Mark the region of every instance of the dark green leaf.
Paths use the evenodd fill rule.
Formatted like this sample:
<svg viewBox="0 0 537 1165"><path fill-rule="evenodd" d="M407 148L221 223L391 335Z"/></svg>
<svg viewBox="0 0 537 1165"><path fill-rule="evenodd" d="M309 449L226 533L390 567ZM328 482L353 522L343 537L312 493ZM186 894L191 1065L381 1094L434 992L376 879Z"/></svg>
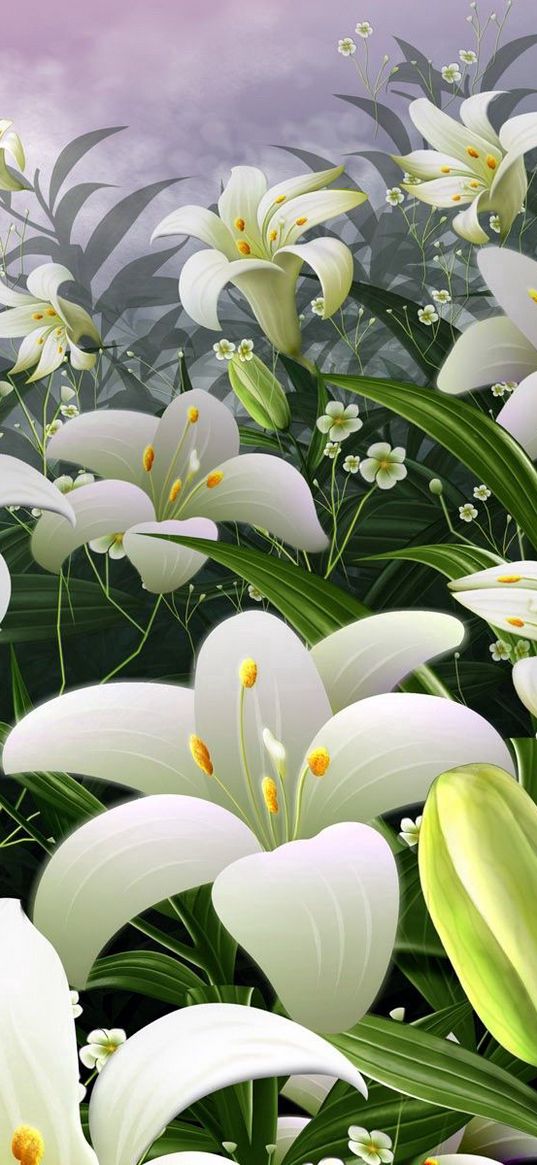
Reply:
<svg viewBox="0 0 537 1165"><path fill-rule="evenodd" d="M192 969L170 956L161 953L142 950L136 950L101 958L96 961L91 971L88 982L88 988L106 988L134 992L159 1000L174 1007L184 1006L188 991L200 985L204 982Z"/></svg>

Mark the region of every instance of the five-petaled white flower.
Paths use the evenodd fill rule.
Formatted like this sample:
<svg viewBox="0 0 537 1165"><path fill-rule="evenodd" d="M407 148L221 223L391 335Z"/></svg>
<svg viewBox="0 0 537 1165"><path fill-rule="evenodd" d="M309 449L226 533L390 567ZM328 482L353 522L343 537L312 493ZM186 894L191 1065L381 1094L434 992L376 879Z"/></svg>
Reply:
<svg viewBox="0 0 537 1165"><path fill-rule="evenodd" d="M95 345L101 345L101 338L90 316L84 309L59 295L58 290L63 283L73 281L73 275L64 267L53 262L36 267L27 278L27 291L14 290L0 279L0 302L8 309L0 314L0 338L16 338L23 337L16 362L10 371L12 375L35 368L27 383L31 383L55 371L64 361L69 352L72 366L78 370L91 369L96 363L96 354L84 351L78 346L81 338L86 335Z"/></svg>
<svg viewBox="0 0 537 1165"><path fill-rule="evenodd" d="M406 450L401 447L392 448L387 442L376 442L367 449L367 458L361 461L360 468L360 473L367 482L376 484L380 489L385 490L392 488L407 476L407 470L404 464Z"/></svg>
<svg viewBox="0 0 537 1165"><path fill-rule="evenodd" d="M356 24L355 33L362 38L366 39L373 34L373 28L371 24L367 21L361 21Z"/></svg>
<svg viewBox="0 0 537 1165"><path fill-rule="evenodd" d="M489 646L489 652L491 653L492 659L496 662L509 660L511 655L511 649L508 643L502 640L498 639Z"/></svg>
<svg viewBox="0 0 537 1165"><path fill-rule="evenodd" d="M489 226L492 231L497 234L501 234L501 220L499 214L494 214L489 216Z"/></svg>
<svg viewBox="0 0 537 1165"><path fill-rule="evenodd" d="M218 360L230 360L232 357L236 349L236 345L224 337L213 345L213 350Z"/></svg>
<svg viewBox="0 0 537 1165"><path fill-rule="evenodd" d="M364 1128L357 1126L350 1126L348 1130L350 1151L357 1156L368 1165L389 1165L393 1162L394 1156L392 1149L392 1139L386 1134L378 1130L368 1131Z"/></svg>
<svg viewBox="0 0 537 1165"><path fill-rule="evenodd" d="M363 422L358 416L359 408L357 404L350 404L346 406L340 401L333 400L328 402L325 408L325 413L317 419L316 424L320 432L328 435L330 442L341 442L355 432L361 429Z"/></svg>
<svg viewBox="0 0 537 1165"><path fill-rule="evenodd" d="M457 208L459 212L453 220L453 229L462 237L473 243L482 244L488 242L489 237L478 221L481 212L496 213L500 219L502 237L507 235L527 193L527 179L523 155L537 146L537 113L522 114L505 121L497 135L488 117L488 105L499 93L492 91L474 95L462 102L459 112L462 125L424 97L411 103L409 111L416 128L432 146L433 150L418 149L407 155L394 157L400 166L420 180L419 185L412 187L412 195L434 207Z"/></svg>
<svg viewBox="0 0 537 1165"><path fill-rule="evenodd" d="M513 648L513 656L515 660L519 660L527 658L530 654L531 650L529 642L525 640L519 639L515 644Z"/></svg>
<svg viewBox="0 0 537 1165"><path fill-rule="evenodd" d="M328 542L318 520L309 486L299 472L284 459L263 453L239 454L239 428L229 409L209 393L196 389L177 396L160 418L128 410L102 409L85 413L63 425L47 446L47 458L83 465L104 479L74 489L68 496L77 524L72 530L65 519L43 515L33 531L31 547L35 559L46 569L57 573L68 555L88 542L92 549L116 559L126 556L136 568L147 591L158 594L175 590L196 574L207 558L199 552L152 535L172 535L216 539L218 521L246 522L264 529L294 546L314 552L323 550Z"/></svg>
<svg viewBox="0 0 537 1165"><path fill-rule="evenodd" d="M431 295L434 301L443 305L452 302L452 297L450 293L447 289L434 289L431 291Z"/></svg>
<svg viewBox="0 0 537 1165"><path fill-rule="evenodd" d="M459 507L459 516L461 520L467 523L471 523L478 515L478 511L472 503L468 502Z"/></svg>
<svg viewBox="0 0 537 1165"><path fill-rule="evenodd" d="M459 57L461 61L466 64L476 64L478 59L475 50L468 50L461 49L459 52Z"/></svg>
<svg viewBox="0 0 537 1165"><path fill-rule="evenodd" d="M268 189L264 172L253 166L238 166L232 169L231 176L218 201L218 214L200 206L185 206L168 215L155 229L152 238L187 234L208 245L210 249L195 254L186 261L179 280L179 294L183 307L195 322L209 329L220 330L217 308L220 293L226 284L233 283L246 298L260 326L276 349L301 360L301 330L296 308L296 283L304 262L311 266L320 281L325 305L324 318L332 316L345 300L353 279L353 259L349 247L334 237L321 237L299 244L304 232L354 209L365 200L366 195L354 189L325 189L344 172L341 166L288 179Z"/></svg>
<svg viewBox="0 0 537 1165"><path fill-rule="evenodd" d="M70 990L70 997L72 1009L72 1014L74 1019L79 1018L82 1013L83 1013L83 1009L79 1001L79 993L75 990Z"/></svg>
<svg viewBox="0 0 537 1165"><path fill-rule="evenodd" d="M350 37L345 37L338 40L338 52L342 55L347 57L353 55L356 51L357 47L355 41Z"/></svg>
<svg viewBox="0 0 537 1165"><path fill-rule="evenodd" d="M398 611L362 619L335 632L308 651L283 620L253 608L214 627L199 652L193 689L172 684L126 682L80 688L41 705L18 722L3 747L4 773L72 771L126 785L146 794L93 817L57 846L44 871L34 899L34 920L63 956L72 984L80 989L98 952L126 922L162 899L201 884L213 883L212 902L225 927L263 970L290 1016L322 1032L346 1031L369 1008L386 974L397 924L397 873L389 845L369 823L375 816L425 800L431 783L441 771L477 760L514 771L509 752L497 731L474 711L449 699L387 690L433 655L457 648L465 629L460 621L436 612Z"/></svg>
<svg viewBox="0 0 537 1165"><path fill-rule="evenodd" d="M113 1029L99 1029L91 1031L87 1037L88 1043L80 1049L79 1057L83 1065L91 1070L95 1070L100 1073L105 1064L121 1045L125 1043L127 1038L126 1033L123 1029L115 1028Z"/></svg>
<svg viewBox="0 0 537 1165"><path fill-rule="evenodd" d="M237 348L237 355L241 362L247 362L253 359L254 343L251 339L245 339L241 340Z"/></svg>
<svg viewBox="0 0 537 1165"><path fill-rule="evenodd" d="M512 392L517 386L517 381L503 381L501 382L497 382L491 386L491 391L494 396L502 398L507 394Z"/></svg>
<svg viewBox="0 0 537 1165"><path fill-rule="evenodd" d="M325 311L325 303L323 297L315 297L310 304L311 309L314 314L324 317Z"/></svg>
<svg viewBox="0 0 537 1165"><path fill-rule="evenodd" d="M340 452L341 446L339 441L328 441L324 447L323 452L324 456L325 456L334 461L338 456Z"/></svg>
<svg viewBox="0 0 537 1165"><path fill-rule="evenodd" d="M483 483L474 487L473 492L473 497L478 500L483 501L487 501L490 497L492 492L489 487L485 486L487 485Z"/></svg>
<svg viewBox="0 0 537 1165"><path fill-rule="evenodd" d="M441 74L443 79L449 83L454 84L460 82L462 76L459 65L457 62L441 67Z"/></svg>
<svg viewBox="0 0 537 1165"><path fill-rule="evenodd" d="M439 317L434 305L435 304L429 304L417 311L418 318L421 323L426 326L430 326L438 321Z"/></svg>
<svg viewBox="0 0 537 1165"><path fill-rule="evenodd" d="M405 817L401 819L399 837L411 848L417 846L419 839L420 830L422 822L422 816L420 815L414 820L409 817Z"/></svg>
<svg viewBox="0 0 537 1165"><path fill-rule="evenodd" d="M405 196L403 190L398 186L386 189L385 197L385 201L393 207L400 205L404 202Z"/></svg>
<svg viewBox="0 0 537 1165"><path fill-rule="evenodd" d="M346 456L342 466L343 470L348 473L352 474L356 474L358 471L360 463L360 457L355 455Z"/></svg>
<svg viewBox="0 0 537 1165"><path fill-rule="evenodd" d="M249 584L247 589L248 589L249 598L256 602L261 602L265 597L262 592L254 584Z"/></svg>

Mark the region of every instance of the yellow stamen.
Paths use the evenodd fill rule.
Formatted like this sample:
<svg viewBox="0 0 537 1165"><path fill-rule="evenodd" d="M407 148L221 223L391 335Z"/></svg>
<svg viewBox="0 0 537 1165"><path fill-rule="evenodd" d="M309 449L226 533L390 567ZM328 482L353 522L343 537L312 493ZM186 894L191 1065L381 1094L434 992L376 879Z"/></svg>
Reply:
<svg viewBox="0 0 537 1165"><path fill-rule="evenodd" d="M188 410L188 418L189 422L193 424L197 422L199 418L199 409L195 407L190 407Z"/></svg>
<svg viewBox="0 0 537 1165"><path fill-rule="evenodd" d="M39 337L36 342L38 346L42 346L44 342L44 338L43 337Z"/></svg>
<svg viewBox="0 0 537 1165"><path fill-rule="evenodd" d="M32 319L36 320L40 320L43 319L43 313L38 312L34 312L33 314L32 312Z"/></svg>
<svg viewBox="0 0 537 1165"><path fill-rule="evenodd" d="M486 164L489 169L493 171L497 168L497 161L493 156L489 154L486 158Z"/></svg>
<svg viewBox="0 0 537 1165"><path fill-rule="evenodd" d="M423 1164L424 1165L439 1165L438 1159L434 1158L426 1158Z"/></svg>
<svg viewBox="0 0 537 1165"><path fill-rule="evenodd" d="M52 308L50 307L46 309L45 314L46 316L51 317L55 317L57 316L57 312Z"/></svg>
<svg viewBox="0 0 537 1165"><path fill-rule="evenodd" d="M280 204L284 202L286 198L286 194L281 194L275 198L275 204Z"/></svg>
<svg viewBox="0 0 537 1165"><path fill-rule="evenodd" d="M517 617L507 617L506 622L511 625L520 628L525 626L524 620Z"/></svg>
<svg viewBox="0 0 537 1165"><path fill-rule="evenodd" d="M13 1157L23 1165L39 1165L44 1155L45 1147L43 1139L38 1130L26 1125L21 1125L15 1131L12 1138L11 1147Z"/></svg>
<svg viewBox="0 0 537 1165"><path fill-rule="evenodd" d="M528 294L530 298L533 302L537 303L537 289L533 288L528 288Z"/></svg>
<svg viewBox="0 0 537 1165"><path fill-rule="evenodd" d="M276 241L278 237L278 231L276 230L271 230L269 236L269 240L272 242Z"/></svg>
<svg viewBox="0 0 537 1165"><path fill-rule="evenodd" d="M239 675L241 683L244 688L251 688L255 685L257 678L258 670L256 662L251 658L245 658L242 662L239 669Z"/></svg>
<svg viewBox="0 0 537 1165"><path fill-rule="evenodd" d="M522 576L518 574L514 574L510 575L506 575L498 576L497 582L504 584L512 584L517 582L521 580Z"/></svg>
<svg viewBox="0 0 537 1165"><path fill-rule="evenodd" d="M451 167L447 166L444 166L440 167L440 169L441 173L446 174L452 173L451 172Z"/></svg>
<svg viewBox="0 0 537 1165"><path fill-rule="evenodd" d="M143 468L148 472L150 472L154 463L155 453L154 449L152 445L149 445L144 448L142 460L143 460Z"/></svg>
<svg viewBox="0 0 537 1165"><path fill-rule="evenodd" d="M250 245L246 241L238 239L240 240L236 240L236 244L238 251L242 254L246 256L250 255L251 251Z"/></svg>
<svg viewBox="0 0 537 1165"><path fill-rule="evenodd" d="M303 216L302 216L295 220L295 222L297 226L301 226L307 223L307 217Z"/></svg>
<svg viewBox="0 0 537 1165"><path fill-rule="evenodd" d="M171 503L175 502L182 488L182 482L180 478L177 478L173 483L171 487L169 492L168 501Z"/></svg>
<svg viewBox="0 0 537 1165"><path fill-rule="evenodd" d="M470 188L474 189L478 189L480 185L480 183L476 180L471 180L469 184Z"/></svg>
<svg viewBox="0 0 537 1165"><path fill-rule="evenodd" d="M242 232L245 228L245 220L241 217L237 217L234 222L234 225L237 230Z"/></svg>
<svg viewBox="0 0 537 1165"><path fill-rule="evenodd" d="M479 158L479 152L472 146L468 146L466 149L467 154L472 158L476 159Z"/></svg>
<svg viewBox="0 0 537 1165"><path fill-rule="evenodd" d="M206 482L207 488L212 489L219 485L225 475L220 471L216 471L208 475Z"/></svg>
<svg viewBox="0 0 537 1165"><path fill-rule="evenodd" d="M202 771L208 776L212 776L214 770L209 750L203 740L195 734L191 734L189 738L189 745L191 754L195 762Z"/></svg>
<svg viewBox="0 0 537 1165"><path fill-rule="evenodd" d="M330 764L330 756L326 748L320 747L312 751L307 757L307 764L313 775L320 778L324 776Z"/></svg>
<svg viewBox="0 0 537 1165"><path fill-rule="evenodd" d="M270 814L275 815L279 813L278 795L278 791L276 783L273 778L268 777L264 777L262 781L262 791L266 807Z"/></svg>
<svg viewBox="0 0 537 1165"><path fill-rule="evenodd" d="M452 201L457 202L461 200L461 195L459 194L454 194L451 199Z"/></svg>
<svg viewBox="0 0 537 1165"><path fill-rule="evenodd" d="M58 354L62 355L64 354L64 350L63 346L59 345L58 344L57 350Z"/></svg>

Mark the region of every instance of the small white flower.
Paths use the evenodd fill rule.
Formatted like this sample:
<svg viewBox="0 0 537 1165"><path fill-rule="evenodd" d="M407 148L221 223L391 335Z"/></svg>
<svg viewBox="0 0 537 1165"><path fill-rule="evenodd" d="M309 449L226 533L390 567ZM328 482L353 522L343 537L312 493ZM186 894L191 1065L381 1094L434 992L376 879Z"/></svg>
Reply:
<svg viewBox="0 0 537 1165"><path fill-rule="evenodd" d="M404 1006L398 1006L389 1011L389 1017L397 1022L403 1022L405 1017L406 1010Z"/></svg>
<svg viewBox="0 0 537 1165"><path fill-rule="evenodd" d="M385 197L385 201L390 205L395 207L403 203L405 198L404 192L397 186L386 189Z"/></svg>
<svg viewBox="0 0 537 1165"><path fill-rule="evenodd" d="M367 451L367 458L360 463L360 473L367 482L371 483L375 482L380 489L386 490L392 488L407 476L407 470L404 464L406 450L401 447L392 448L387 442L377 442L369 447Z"/></svg>
<svg viewBox="0 0 537 1165"><path fill-rule="evenodd" d="M213 350L218 360L230 360L236 349L235 344L224 338L213 344Z"/></svg>
<svg viewBox="0 0 537 1165"><path fill-rule="evenodd" d="M420 185L421 179L405 171L403 175L403 180L406 185Z"/></svg>
<svg viewBox="0 0 537 1165"><path fill-rule="evenodd" d="M258 588L251 583L248 587L248 595L253 601L260 602L263 600L264 596L262 592Z"/></svg>
<svg viewBox="0 0 537 1165"><path fill-rule="evenodd" d="M473 64L477 63L477 54L472 50L468 50L460 49L459 52L459 57L462 62L466 64Z"/></svg>
<svg viewBox="0 0 537 1165"><path fill-rule="evenodd" d="M44 435L45 439L48 440L63 426L63 422L58 418L53 421L45 426Z"/></svg>
<svg viewBox="0 0 537 1165"><path fill-rule="evenodd" d="M349 1142L349 1148L352 1153L359 1157L368 1165L390 1165L394 1158L392 1147L392 1139L386 1134L378 1130L374 1130L370 1133L364 1128L357 1126L350 1126L348 1130Z"/></svg>
<svg viewBox="0 0 537 1165"><path fill-rule="evenodd" d="M125 552L123 544L123 532L119 533L108 534L89 541L89 548L96 553L104 554L108 553L109 558L113 560L118 560L125 557Z"/></svg>
<svg viewBox="0 0 537 1165"><path fill-rule="evenodd" d="M509 660L511 652L510 646L504 641L498 639L489 646L489 650L491 654L492 658L495 662Z"/></svg>
<svg viewBox="0 0 537 1165"><path fill-rule="evenodd" d="M241 362L246 362L252 360L253 357L254 343L251 339L242 339L237 348L237 353Z"/></svg>
<svg viewBox="0 0 537 1165"><path fill-rule="evenodd" d="M462 76L459 65L457 62L442 67L441 72L443 79L449 83L454 84L460 82Z"/></svg>
<svg viewBox="0 0 537 1165"><path fill-rule="evenodd" d="M513 653L515 660L520 660L529 657L530 653L530 641L519 639L514 646Z"/></svg>
<svg viewBox="0 0 537 1165"><path fill-rule="evenodd" d="M490 498L491 494L491 490L483 483L473 488L473 497L478 500L482 501L486 501Z"/></svg>
<svg viewBox="0 0 537 1165"><path fill-rule="evenodd" d="M310 306L313 313L319 316L324 316L325 308L325 302L324 297L320 296L312 299Z"/></svg>
<svg viewBox="0 0 537 1165"><path fill-rule="evenodd" d="M356 474L358 471L360 463L360 457L353 455L348 455L345 459L342 466L343 470L348 473L352 474Z"/></svg>
<svg viewBox="0 0 537 1165"><path fill-rule="evenodd" d="M75 990L71 990L70 993L71 1002L73 1018L75 1019L79 1017L82 1013L83 1009L79 1002L79 993Z"/></svg>
<svg viewBox="0 0 537 1165"><path fill-rule="evenodd" d="M76 417L80 415L80 411L76 405L70 404L62 404L60 407L60 412L62 416L69 419Z"/></svg>
<svg viewBox="0 0 537 1165"><path fill-rule="evenodd" d="M326 434L331 442L341 442L362 427L363 422L358 417L359 409L356 404L345 405L339 401L329 401L326 406L324 414L317 419L316 425L321 433Z"/></svg>
<svg viewBox="0 0 537 1165"><path fill-rule="evenodd" d="M81 470L75 480L70 474L64 474L55 479L53 483L62 494L67 494L73 490L92 483L95 481L94 475Z"/></svg>
<svg viewBox="0 0 537 1165"><path fill-rule="evenodd" d="M339 441L335 442L327 442L322 453L326 456L333 461L338 455L341 447Z"/></svg>
<svg viewBox="0 0 537 1165"><path fill-rule="evenodd" d="M478 511L472 503L468 502L459 507L459 516L462 521L469 523L473 521L478 515Z"/></svg>
<svg viewBox="0 0 537 1165"><path fill-rule="evenodd" d="M431 292L431 296L436 303L445 304L450 303L452 299L451 295L447 289L433 289Z"/></svg>
<svg viewBox="0 0 537 1165"><path fill-rule="evenodd" d="M107 1061L126 1040L126 1032L122 1029L99 1029L88 1033L88 1044L81 1048L79 1055L82 1063L89 1069L96 1069L99 1074Z"/></svg>
<svg viewBox="0 0 537 1165"><path fill-rule="evenodd" d="M424 325L429 326L438 321L439 317L433 304L428 304L417 312L419 321Z"/></svg>
<svg viewBox="0 0 537 1165"><path fill-rule="evenodd" d="M338 41L338 52L342 55L348 57L355 53L357 48L356 44L351 37L344 37Z"/></svg>
<svg viewBox="0 0 537 1165"><path fill-rule="evenodd" d="M499 214L492 214L489 218L489 225L491 230L499 235L501 232L501 222Z"/></svg>
<svg viewBox="0 0 537 1165"><path fill-rule="evenodd" d="M422 816L420 815L414 820L408 817L401 818L399 837L411 848L417 846L422 822Z"/></svg>
<svg viewBox="0 0 537 1165"><path fill-rule="evenodd" d="M514 381L506 381L502 382L497 382L491 386L491 390L494 396L498 397L502 397L507 393L513 392L518 385L518 382Z"/></svg>
<svg viewBox="0 0 537 1165"><path fill-rule="evenodd" d="M362 21L358 22L355 28L355 33L362 38L366 39L373 34L373 28L368 21Z"/></svg>

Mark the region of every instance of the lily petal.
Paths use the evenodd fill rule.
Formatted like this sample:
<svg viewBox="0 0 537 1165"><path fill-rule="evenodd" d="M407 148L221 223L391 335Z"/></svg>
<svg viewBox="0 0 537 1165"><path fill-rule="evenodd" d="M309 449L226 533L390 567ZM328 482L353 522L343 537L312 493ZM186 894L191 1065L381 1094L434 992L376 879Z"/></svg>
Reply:
<svg viewBox="0 0 537 1165"><path fill-rule="evenodd" d="M17 505L30 509L35 508L50 511L66 519L66 528L75 526L75 513L71 504L52 482L48 480L35 468L25 462L9 455L0 455L0 506Z"/></svg>
<svg viewBox="0 0 537 1165"><path fill-rule="evenodd" d="M328 544L328 540L318 520L311 492L304 478L292 465L282 459L267 454L251 453L231 458L213 470L208 481L217 473L222 474L221 480L211 488L205 485L195 491L187 501L182 513L209 517L216 521L232 521L248 523L265 529L293 546L312 552L321 552Z"/></svg>
<svg viewBox="0 0 537 1165"><path fill-rule="evenodd" d="M3 619L9 606L11 595L11 578L8 566L3 556L0 554L0 624Z"/></svg>
<svg viewBox="0 0 537 1165"><path fill-rule="evenodd" d="M100 1165L136 1165L155 1138L174 1116L201 1098L229 1085L252 1079L281 1076L302 1071L320 1072L335 1075L367 1095L362 1077L344 1056L317 1035L273 1013L231 1004L202 1004L171 1013L153 1022L134 1035L116 1052L96 1081L90 1104L90 1129Z"/></svg>
<svg viewBox="0 0 537 1165"><path fill-rule="evenodd" d="M289 1150L296 1139L309 1123L309 1118L304 1116L292 1115L290 1116L280 1116L277 1120L276 1145L276 1150L272 1159L273 1165L280 1165Z"/></svg>
<svg viewBox="0 0 537 1165"><path fill-rule="evenodd" d="M475 1117L465 1127L460 1149L466 1154L479 1154L497 1161L507 1161L531 1159L537 1157L537 1138L521 1132L504 1124L483 1118Z"/></svg>
<svg viewBox="0 0 537 1165"><path fill-rule="evenodd" d="M151 237L151 243L157 238L179 235L187 235L193 237L215 249L222 252L230 260L235 259L236 253L233 236L226 225L218 215L203 207L195 205L188 205L179 208L164 218L155 229Z"/></svg>
<svg viewBox="0 0 537 1165"><path fill-rule="evenodd" d="M520 700L532 715L537 715L537 658L527 658L519 661L513 666L512 677L516 692Z"/></svg>
<svg viewBox="0 0 537 1165"><path fill-rule="evenodd" d="M523 157L512 154L508 155L504 158L495 175L490 192L489 207L499 215L501 231L501 237L505 238L509 231L515 219L520 212L527 195L528 185L527 176Z"/></svg>
<svg viewBox="0 0 537 1165"><path fill-rule="evenodd" d="M304 232L353 210L367 200L367 195L357 190L332 189L311 191L294 198L288 203L283 203L278 214L281 233L280 237L283 245L293 244Z"/></svg>
<svg viewBox="0 0 537 1165"><path fill-rule="evenodd" d="M462 590L454 592L454 598L470 611L486 621L493 627L529 640L537 640L537 597L534 590L512 585L504 588L488 587L481 589Z"/></svg>
<svg viewBox="0 0 537 1165"><path fill-rule="evenodd" d="M245 238L256 246L261 246L261 234L258 224L258 206L267 189L267 181L264 173L257 167L240 165L232 168L230 178L218 201L219 215L234 237ZM238 221L245 222L242 231L236 225Z"/></svg>
<svg viewBox="0 0 537 1165"><path fill-rule="evenodd" d="M483 277L502 309L531 344L537 347L537 304L531 297L531 293L537 290L537 262L527 256L505 247L493 246L479 252L477 259L478 265Z"/></svg>
<svg viewBox="0 0 537 1165"><path fill-rule="evenodd" d="M88 686L48 700L24 716L10 732L4 745L2 761L5 774L33 771L67 771L133 788L143 793L177 793L206 796L203 779L189 752L189 736L194 728L194 695L191 689L169 684L133 682L116 682L105 685Z"/></svg>
<svg viewBox="0 0 537 1165"><path fill-rule="evenodd" d="M392 611L370 616L342 628L322 640L312 648L311 655L322 679L334 713L361 699L392 690L405 676L426 662L459 646L465 634L464 623L450 615L429 611Z"/></svg>
<svg viewBox="0 0 537 1165"><path fill-rule="evenodd" d="M39 316L44 317L44 312L49 305L45 303L39 303L25 296L25 304L15 306L4 312L0 313L0 338L17 338L26 336L38 328ZM0 282L1 293L4 300L8 290ZM49 331L49 327L43 330Z"/></svg>
<svg viewBox="0 0 537 1165"><path fill-rule="evenodd" d="M134 483L148 489L148 475L143 466L143 453L145 448L153 443L159 424L158 418L139 412L102 408L91 412L87 412L67 422L53 436L47 444L47 459L70 462L89 469L103 477Z"/></svg>
<svg viewBox="0 0 537 1165"><path fill-rule="evenodd" d="M258 224L261 230L268 225L272 216L280 211L282 204L286 203L300 195L326 187L342 175L345 167L341 165L324 170L308 173L284 180L268 189L261 199L258 209Z"/></svg>
<svg viewBox="0 0 537 1165"><path fill-rule="evenodd" d="M33 299L28 292L19 290L11 287L6 283L4 277L0 277L0 304L10 307L26 307L30 305Z"/></svg>
<svg viewBox="0 0 537 1165"><path fill-rule="evenodd" d="M70 503L76 519L76 525L73 529L65 519L45 513L38 521L32 534L31 547L34 559L47 570L57 573L66 557L78 548L94 539L110 533L122 533L139 522L154 520L155 515L152 503L145 493L136 486L127 482L110 480L96 482L71 492Z"/></svg>
<svg viewBox="0 0 537 1165"><path fill-rule="evenodd" d="M404 155L392 155L393 160L405 171L409 173L414 177L427 181L432 179L441 178L442 174L456 176L473 177L473 172L469 165L450 155L428 149L419 149Z"/></svg>
<svg viewBox="0 0 537 1165"><path fill-rule="evenodd" d="M432 781L443 771L475 761L494 764L512 773L513 765L509 752L500 735L485 719L467 707L441 697L409 693L389 693L370 697L339 711L317 734L307 751L307 755L319 748L326 749L330 758L329 768L321 779L307 773L300 822L300 836L311 836L327 825L342 821L368 821L381 814L425 800Z"/></svg>
<svg viewBox="0 0 537 1165"><path fill-rule="evenodd" d="M316 1115L327 1096L336 1082L334 1077L312 1074L297 1074L289 1077L281 1090L282 1095L287 1097L311 1116Z"/></svg>
<svg viewBox="0 0 537 1165"><path fill-rule="evenodd" d="M153 442L154 460L151 472L151 484L159 516L165 516L162 507L167 505L170 487L177 478L185 480L191 452L195 447L199 463L198 477L208 473L222 460L235 456L239 453L240 441L238 426L229 408L208 392L196 389L178 395L167 407L158 423ZM190 415L197 418L193 421L189 420Z"/></svg>
<svg viewBox="0 0 537 1165"><path fill-rule="evenodd" d="M185 584L199 571L207 560L207 556L198 552L162 539L147 535L169 534L218 540L218 531L216 525L207 519L200 518L184 521L168 520L161 522L152 522L140 523L130 528L124 536L123 545L126 554L140 575L145 589L154 594L163 594L172 592Z"/></svg>
<svg viewBox="0 0 537 1165"><path fill-rule="evenodd" d="M170 896L212 881L231 862L257 851L260 844L248 827L227 809L198 798L164 794L134 800L103 813L81 826L57 847L41 875L35 896L33 914L35 923L60 954L71 983L82 989L96 957L118 930L144 910Z"/></svg>
<svg viewBox="0 0 537 1165"><path fill-rule="evenodd" d="M497 422L516 439L532 460L537 459L537 371L522 380L515 391L509 397L497 416Z"/></svg>
<svg viewBox="0 0 537 1165"><path fill-rule="evenodd" d="M416 184L401 183L402 188L411 196L434 207L454 209L459 206L474 202L477 192L469 192L466 181L461 177L451 175Z"/></svg>
<svg viewBox="0 0 537 1165"><path fill-rule="evenodd" d="M456 341L439 372L437 380L438 387L441 391L457 395L502 380L521 380L537 369L537 350L507 316L497 316L471 324ZM485 253L479 251L478 262ZM507 254L506 250L502 248L502 254ZM535 338L537 343L537 328Z"/></svg>
<svg viewBox="0 0 537 1165"><path fill-rule="evenodd" d="M79 305L59 296L53 301L59 314L65 323L70 341L78 342L82 336L86 336L99 346L101 342L101 336L87 311Z"/></svg>
<svg viewBox="0 0 537 1165"><path fill-rule="evenodd" d="M455 592L481 589L487 587L509 590L526 588L532 585L537 586L537 562L531 560L503 561L499 559L498 564L450 581L448 585L450 591ZM504 581L507 576L508 582Z"/></svg>
<svg viewBox="0 0 537 1165"><path fill-rule="evenodd" d="M420 133L435 149L452 156L467 164L470 156L472 160L472 168L475 173L480 172L488 182L490 175L486 162L486 157L491 154L498 166L502 159L502 152L493 145L490 141L476 133L470 128L455 121L426 98L421 98L410 103L409 111L412 121ZM469 148L477 153L477 157L468 153Z"/></svg>
<svg viewBox="0 0 537 1165"><path fill-rule="evenodd" d="M464 125L497 149L501 147L501 138L496 133L488 117L488 109L492 101L497 97L501 95L503 91L486 91L474 95L462 102L459 111L459 115Z"/></svg>
<svg viewBox="0 0 537 1165"><path fill-rule="evenodd" d="M51 262L40 265L29 274L27 280L27 290L37 300L43 301L49 304L53 302L57 295L59 287L66 282L73 282L74 278L71 272L63 265Z"/></svg>
<svg viewBox="0 0 537 1165"><path fill-rule="evenodd" d="M32 383L49 375L57 369L64 361L66 350L66 339L64 331L59 338L56 334L56 328L48 331L43 344L40 350L40 358L31 376L27 378L27 383Z"/></svg>
<svg viewBox="0 0 537 1165"><path fill-rule="evenodd" d="M274 279L280 278L283 284L283 277L276 265L266 260L248 259L231 262L217 250L197 252L189 258L182 269L179 282L179 294L183 307L195 322L208 329L221 330L217 309L217 305L220 293L228 282L235 282L242 274L251 276L254 271L265 274L272 274Z"/></svg>
<svg viewBox="0 0 537 1165"><path fill-rule="evenodd" d="M317 239L300 245L283 247L276 253L276 262L291 274L295 281L304 261L313 269L321 284L324 306L322 318L330 318L341 306L348 294L352 283L354 267L353 256L348 247L340 240L326 237ZM287 258L292 256L292 262Z"/></svg>
<svg viewBox="0 0 537 1165"><path fill-rule="evenodd" d="M537 147L537 115L534 111L516 116L506 121L502 126L499 133L499 139L502 147L510 155L519 157Z"/></svg>
<svg viewBox="0 0 537 1165"><path fill-rule="evenodd" d="M270 852L255 854L232 864L218 876L212 891L213 903L225 926L266 974L292 1018L321 1033L346 1031L364 1015L378 993L389 965L397 928L399 899L397 869L389 845L376 830L352 822L333 826L310 840L287 843Z"/></svg>
<svg viewBox="0 0 537 1165"><path fill-rule="evenodd" d="M28 1125L38 1130L43 1138L46 1152L51 1161L78 1162L82 1165L97 1165L96 1157L84 1138L81 1127L78 1092L79 1075L76 1036L68 983L58 955L46 938L35 929L24 915L17 899L0 899L0 1024L2 1032L0 1047L0 1070L2 1081L0 1092L0 1157L6 1162L12 1159L11 1144L13 1134L20 1125Z"/></svg>
<svg viewBox="0 0 537 1165"><path fill-rule="evenodd" d="M479 214L493 208L488 191L482 191L465 210L457 214L453 220L453 228L459 236L476 245L481 245L488 242L489 236L479 223ZM502 231L504 228L503 224L508 219L505 204L501 203L502 212ZM498 200L498 211L500 208L500 200Z"/></svg>

